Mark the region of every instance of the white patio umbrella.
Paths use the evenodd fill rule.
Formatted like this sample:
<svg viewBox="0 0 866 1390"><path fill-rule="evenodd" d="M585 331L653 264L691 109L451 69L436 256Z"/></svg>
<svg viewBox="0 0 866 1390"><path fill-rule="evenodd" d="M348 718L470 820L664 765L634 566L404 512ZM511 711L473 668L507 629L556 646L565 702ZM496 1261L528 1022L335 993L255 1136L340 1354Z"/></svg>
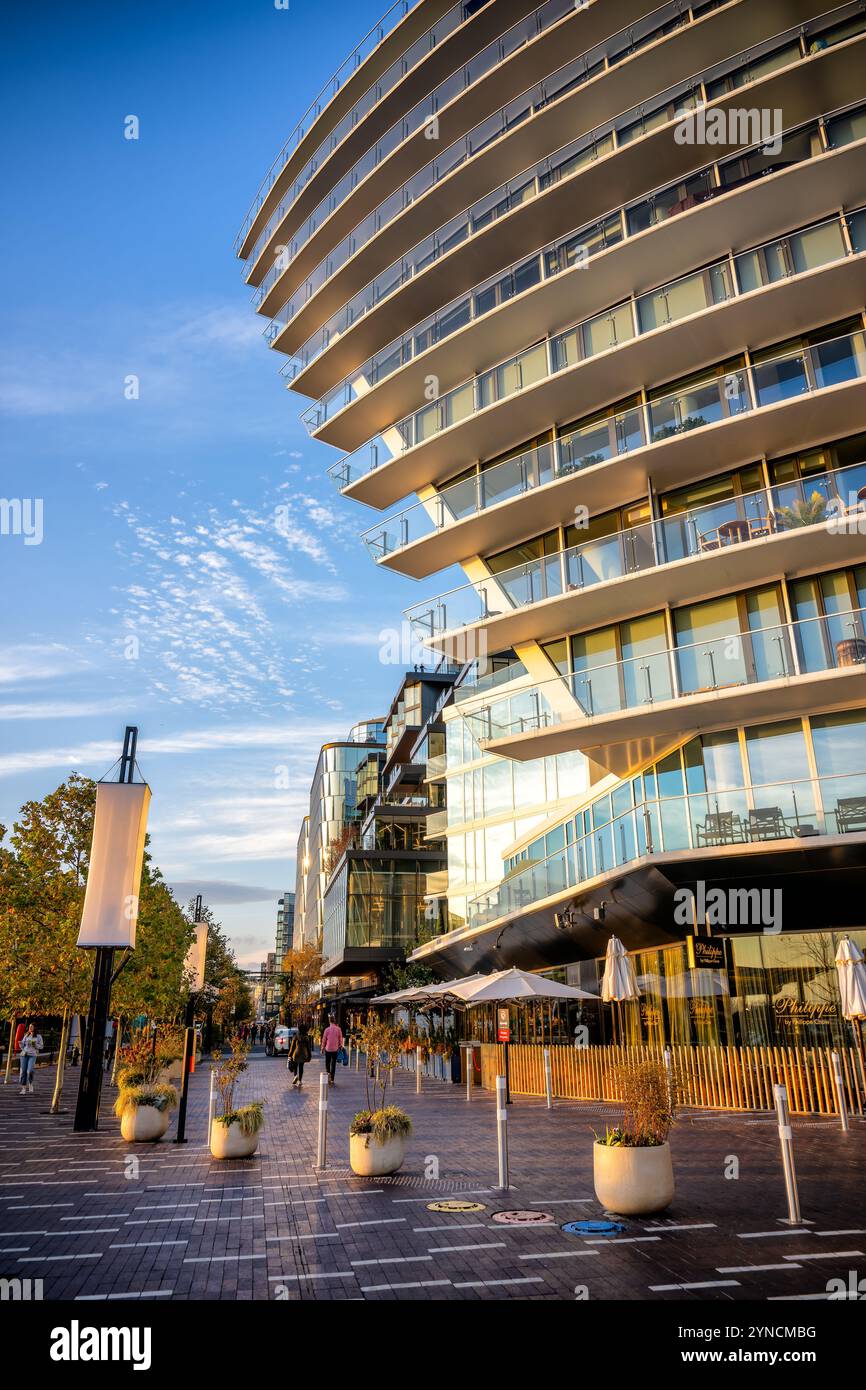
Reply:
<svg viewBox="0 0 866 1390"><path fill-rule="evenodd" d="M635 1000L641 997L637 982L633 963L620 939L614 935L610 937L606 952L606 960L602 984L602 998L604 1002L616 1003L619 1007L623 1001ZM624 1041L621 1008L617 1008L619 1021L620 1041Z"/></svg>
<svg viewBox="0 0 866 1390"><path fill-rule="evenodd" d="M864 1083L866 1087L866 1062L864 1058L862 1031L862 1021L866 1015L866 963L862 952L857 945L846 936L839 943L835 959L843 1017L851 1021L859 1053Z"/></svg>
<svg viewBox="0 0 866 1390"><path fill-rule="evenodd" d="M578 987L564 985L539 975L512 967L488 976L482 976L472 981L457 982L452 984L452 989L456 997L470 1006L491 1002L521 1001L535 999L581 999L598 998L594 994Z"/></svg>
<svg viewBox="0 0 866 1390"><path fill-rule="evenodd" d="M512 967L455 988L455 995L470 1008L484 1003L529 1002L535 999L585 999L598 997L585 990L562 984L535 974ZM506 1090L506 1101L510 1103L509 1043L505 1041L504 1051Z"/></svg>

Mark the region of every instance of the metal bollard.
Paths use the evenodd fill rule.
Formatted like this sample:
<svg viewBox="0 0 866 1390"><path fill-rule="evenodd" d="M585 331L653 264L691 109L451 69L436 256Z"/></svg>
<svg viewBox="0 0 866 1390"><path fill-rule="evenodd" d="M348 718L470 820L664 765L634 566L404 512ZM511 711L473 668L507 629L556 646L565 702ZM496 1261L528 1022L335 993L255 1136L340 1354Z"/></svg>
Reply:
<svg viewBox="0 0 866 1390"><path fill-rule="evenodd" d="M784 1219L785 1224L796 1226L801 1225L801 1217L795 1167L794 1162L792 1136L786 1089L784 1085L778 1084L773 1087L777 1117L788 1208L788 1217Z"/></svg>
<svg viewBox="0 0 866 1390"><path fill-rule="evenodd" d="M361 1047L359 1043L356 1049L355 1056L355 1070L358 1071L359 1070L359 1066Z"/></svg>
<svg viewBox="0 0 866 1390"><path fill-rule="evenodd" d="M212 1134L212 1130L215 1095L215 1075L212 1068L210 1076L210 1081L208 1111L208 1146L210 1146Z"/></svg>
<svg viewBox="0 0 866 1390"><path fill-rule="evenodd" d="M470 1047L464 1047L464 1054L466 1069L466 1098L467 1102L471 1102L471 1093L473 1077L473 1066L474 1050Z"/></svg>
<svg viewBox="0 0 866 1390"><path fill-rule="evenodd" d="M421 1048L417 1046L416 1051L416 1094L421 1094L422 1063Z"/></svg>
<svg viewBox="0 0 866 1390"><path fill-rule="evenodd" d="M550 1048L544 1048L543 1052L546 1102L548 1110L552 1108L552 1080L551 1057Z"/></svg>
<svg viewBox="0 0 866 1390"><path fill-rule="evenodd" d="M322 1171L326 1166L327 1132L327 1113L328 1109L327 1088L327 1077L323 1072L320 1076L319 1094L317 1144L317 1152L315 1170Z"/></svg>
<svg viewBox="0 0 866 1390"><path fill-rule="evenodd" d="M839 1109L840 1125L843 1132L849 1132L849 1123L841 1067L838 1052L834 1050L832 1054L833 1071Z"/></svg>
<svg viewBox="0 0 866 1390"><path fill-rule="evenodd" d="M508 1161L506 1082L505 1076L496 1076L497 1132L499 1189L504 1192L508 1190L509 1184Z"/></svg>
<svg viewBox="0 0 866 1390"><path fill-rule="evenodd" d="M672 1110L674 1103L674 1092L672 1066L672 1055L670 1049L666 1048L664 1051L664 1062L667 1078L669 1101Z"/></svg>

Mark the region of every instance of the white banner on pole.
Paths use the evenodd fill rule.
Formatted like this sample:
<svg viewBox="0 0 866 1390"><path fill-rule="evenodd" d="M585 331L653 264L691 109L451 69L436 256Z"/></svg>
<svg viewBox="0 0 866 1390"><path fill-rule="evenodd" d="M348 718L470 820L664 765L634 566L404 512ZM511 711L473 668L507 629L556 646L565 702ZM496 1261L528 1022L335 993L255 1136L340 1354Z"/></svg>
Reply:
<svg viewBox="0 0 866 1390"><path fill-rule="evenodd" d="M195 938L188 950L184 968L184 973L189 980L189 988L191 993L200 993L204 987L208 929L207 922L195 923Z"/></svg>
<svg viewBox="0 0 866 1390"><path fill-rule="evenodd" d="M84 948L105 947L134 948L145 837L150 796L150 788L144 783L98 783L93 834L83 913L77 945Z"/></svg>

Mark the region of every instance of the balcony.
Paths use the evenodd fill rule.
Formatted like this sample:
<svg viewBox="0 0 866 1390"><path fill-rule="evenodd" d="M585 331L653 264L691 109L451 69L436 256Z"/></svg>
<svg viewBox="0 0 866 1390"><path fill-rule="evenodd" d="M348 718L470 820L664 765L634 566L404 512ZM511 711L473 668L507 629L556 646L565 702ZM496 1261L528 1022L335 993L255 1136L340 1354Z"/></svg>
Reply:
<svg viewBox="0 0 866 1390"><path fill-rule="evenodd" d="M399 83L404 109L409 85L404 55L340 122L296 177L258 237L249 257L249 278L259 285L252 299L257 308L264 303L288 264L278 259L261 275L261 259L275 236L290 243L291 256L295 256L327 220L367 180L366 205L371 206L371 176L388 161L384 177L390 189L403 183L431 153L426 129L435 117L440 124L439 139L447 146L450 142L449 129L455 134L476 123L472 112L489 109L491 98L484 95L492 77L500 100L508 86L503 66L516 57L516 79L514 87L549 69L569 48L585 43L586 22L564 35L562 22L575 19L575 0L548 0L484 46L484 36L507 23L506 8L513 14L528 8L513 0L501 2L483 19L478 5L470 14L463 3L455 6L412 48L416 66L437 51L437 68L448 74L377 138L371 136L353 162L341 157L325 197L306 215L296 207L314 176L371 110L376 92L380 101ZM466 39L455 48L455 37L470 18L475 21ZM596 30L608 27L597 4L592 17ZM582 53L579 60L588 77L592 65L590 55ZM655 15L635 24L636 29L651 29ZM548 44L539 46L537 41L555 27ZM677 13L673 0L661 9L673 16ZM640 6L633 1L618 7L636 11ZM426 62L425 77L429 78L430 62ZM297 216L286 226L294 208ZM560 44L557 60L553 45ZM446 156L450 168L455 159Z"/></svg>
<svg viewBox="0 0 866 1390"><path fill-rule="evenodd" d="M418 4L420 0L397 0L374 28L370 30L344 61L308 108L281 149L260 186L235 240L236 253L245 259L256 259L261 249L262 237L258 238L253 248L247 249L249 238L275 184L326 108L388 36ZM357 101L334 127L328 139L320 144L315 154L305 167L315 166L315 162L326 156L364 116L373 104L400 79L402 66L414 51L411 47L392 68ZM425 53L434 44L423 41L437 33L438 25L422 37L420 43ZM447 15L440 24L447 21Z"/></svg>
<svg viewBox="0 0 866 1390"><path fill-rule="evenodd" d="M391 293L407 278L459 246L456 288L469 288L480 270L527 253L572 227L577 199L586 219L600 219L626 199L646 195L648 168L654 172L654 182L687 181L695 172L695 150L674 140L680 115L634 139L627 133L618 145L616 131L627 131L643 118L645 102L627 109L630 91L622 72L620 115L609 119L603 109L608 74L548 106L468 159L458 151L456 168L449 150L368 215L316 265L312 243L293 258L287 248L281 285L288 293L283 303L274 291L260 310L278 315L280 326L268 330L268 338L282 349L293 349L320 330L349 300L356 318L367 289L374 287L378 298ZM836 110L863 99L856 61L860 39L856 38L754 80L754 103L784 110L787 136L825 110ZM651 92L690 108L696 81L715 78L733 65L730 58L661 93L664 72L657 72ZM781 155L756 161L762 174L790 163L786 150ZM586 120L567 118L571 100L586 95ZM723 110L742 101L742 89L714 100L714 109ZM821 59L811 82L803 82L799 64ZM500 218L506 222L492 237L483 235ZM467 206L478 190L493 184L491 190ZM575 125L590 133L568 139ZM421 310L426 313L442 298L440 294ZM567 141L547 154L559 138ZM328 342L336 336L328 322ZM509 165L518 171L506 178Z"/></svg>
<svg viewBox="0 0 866 1390"><path fill-rule="evenodd" d="M397 424L341 462L344 476L358 478L344 487L346 493L373 506L386 504L510 447L521 438L544 433L554 420L573 417L577 401L587 417L619 397L662 385L661 365L668 377L691 372L742 352L743 345L771 345L783 326L791 337L857 313L866 297L866 253L844 257L742 293L732 287L728 268L705 278L702 272L620 305L530 347L449 392ZM655 306L655 313L638 319L648 302ZM683 312L676 302L678 294L692 307Z"/></svg>
<svg viewBox="0 0 866 1390"><path fill-rule="evenodd" d="M756 293L850 260L842 218L835 217L757 246L731 259L726 257L605 309L569 327L460 385L385 431L391 451L396 458L490 405L525 389L660 329L737 300L737 317L749 317L748 332L760 332L763 305L743 302ZM317 438L346 443L372 434L396 416L382 416L382 396L362 372L306 411L302 418ZM400 366L391 367L380 389L402 392L407 399L417 399L418 378L400 374ZM852 245L866 250L866 212L861 208L848 218ZM804 286L798 300L823 303L826 291L817 279ZM467 344L462 340L451 347L457 361ZM488 331L495 335L496 315ZM336 409L336 417L328 418L328 409ZM495 357L492 335L489 356ZM431 365L426 360L420 371Z"/></svg>
<svg viewBox="0 0 866 1390"><path fill-rule="evenodd" d="M536 904L580 888L648 858L719 850L744 856L759 848L803 850L819 837L866 835L866 773L855 772L840 776L754 785L735 790L662 798L646 795L638 777L633 792L633 806L543 860L530 861L504 879L496 889L469 902L468 930L526 911ZM745 856L739 865L742 875L748 876Z"/></svg>
<svg viewBox="0 0 866 1390"><path fill-rule="evenodd" d="M426 839L431 840L437 840L442 838L446 833L448 821L448 816L447 809L437 809L428 815L424 834Z"/></svg>
<svg viewBox="0 0 866 1390"><path fill-rule="evenodd" d="M832 711L866 701L866 633L863 609L768 627L759 627L610 662L587 665L537 685L520 684L520 689L465 715L478 742L486 751L524 761L575 748L620 777L657 755L687 734L710 731L742 722L800 714L809 709Z"/></svg>
<svg viewBox="0 0 866 1390"><path fill-rule="evenodd" d="M756 583L768 575L784 573L788 578L823 567L852 563L866 556L866 462L709 504L595 539L451 590L433 600L404 610L418 640L453 657L481 648L498 652L528 641L542 642L634 613L690 601Z"/></svg>
<svg viewBox="0 0 866 1390"><path fill-rule="evenodd" d="M767 170L760 159L748 178L742 174L743 155L758 156L758 146L649 191L633 204L610 208L587 224L561 234L539 250L534 248L479 285L470 279L456 301L452 296L468 279L453 261L468 239L485 238L498 218L522 205L502 198L491 207L489 198L413 248L335 311L300 345L282 371L287 380L306 395L321 395L342 371L348 374L368 357L371 372L378 381L383 363L398 350L413 356L438 342L443 328L453 332L451 317L466 322L486 315L493 302L501 305L541 280L556 278L575 265L576 248L597 266L605 289L603 263L595 259L612 245L630 241L701 208L702 216L689 218L688 249L698 264L737 242L743 224L769 235L794 222L806 196L815 214L855 205L862 194L861 158L827 126L830 149L814 154L809 136L818 131L816 121L784 137L782 166ZM652 238L652 251L640 241L639 251L649 276L657 263L656 281L683 265L680 231L674 230L674 249L655 258L655 248L671 240L668 232ZM282 309L265 331L266 340L278 351L289 351L298 337L287 332L292 319L291 304ZM386 337L385 323L406 325L410 331L369 355ZM739 170L732 184L729 170L736 161ZM482 255L471 257L470 264L485 263ZM429 304L437 310L419 320ZM609 228L612 221L620 227L619 237ZM614 289L596 307L614 299ZM410 344L414 336L422 337L422 345Z"/></svg>
<svg viewBox="0 0 866 1390"><path fill-rule="evenodd" d="M385 564L394 554L401 558L391 566L419 576L474 554L494 551L556 522L573 519L575 503L586 506L591 514L646 493L649 473L659 491L755 457L797 448L866 426L866 401L861 387L866 375L866 335L858 331L810 348L783 353L723 377L709 374L706 380L583 427L535 449L525 451L447 488L366 532L363 538L375 560ZM695 447L700 449L700 471L695 465Z"/></svg>

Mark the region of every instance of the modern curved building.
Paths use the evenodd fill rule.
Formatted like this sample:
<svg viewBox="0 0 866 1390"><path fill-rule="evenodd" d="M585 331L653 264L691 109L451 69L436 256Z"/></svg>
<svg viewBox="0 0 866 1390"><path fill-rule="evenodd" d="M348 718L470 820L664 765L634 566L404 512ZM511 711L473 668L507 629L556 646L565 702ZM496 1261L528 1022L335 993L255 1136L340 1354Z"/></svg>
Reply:
<svg viewBox="0 0 866 1390"><path fill-rule="evenodd" d="M634 1037L831 1041L839 1024L824 996L838 932L866 932L866 13L859 2L828 7L822 0L669 0L561 0L456 4L422 0L395 7L336 75L277 158L246 220L236 248L288 385L312 401L303 415L312 435L341 451L330 472L339 492L384 514L363 536L372 562L416 578L425 588L407 616L424 643L465 667L447 722L449 929L415 953L445 976L514 963L593 983L611 930L635 953L649 1006L634 1011ZM720 971L690 972L686 937L719 937ZM436 573L458 564L464 578L437 595Z"/></svg>

